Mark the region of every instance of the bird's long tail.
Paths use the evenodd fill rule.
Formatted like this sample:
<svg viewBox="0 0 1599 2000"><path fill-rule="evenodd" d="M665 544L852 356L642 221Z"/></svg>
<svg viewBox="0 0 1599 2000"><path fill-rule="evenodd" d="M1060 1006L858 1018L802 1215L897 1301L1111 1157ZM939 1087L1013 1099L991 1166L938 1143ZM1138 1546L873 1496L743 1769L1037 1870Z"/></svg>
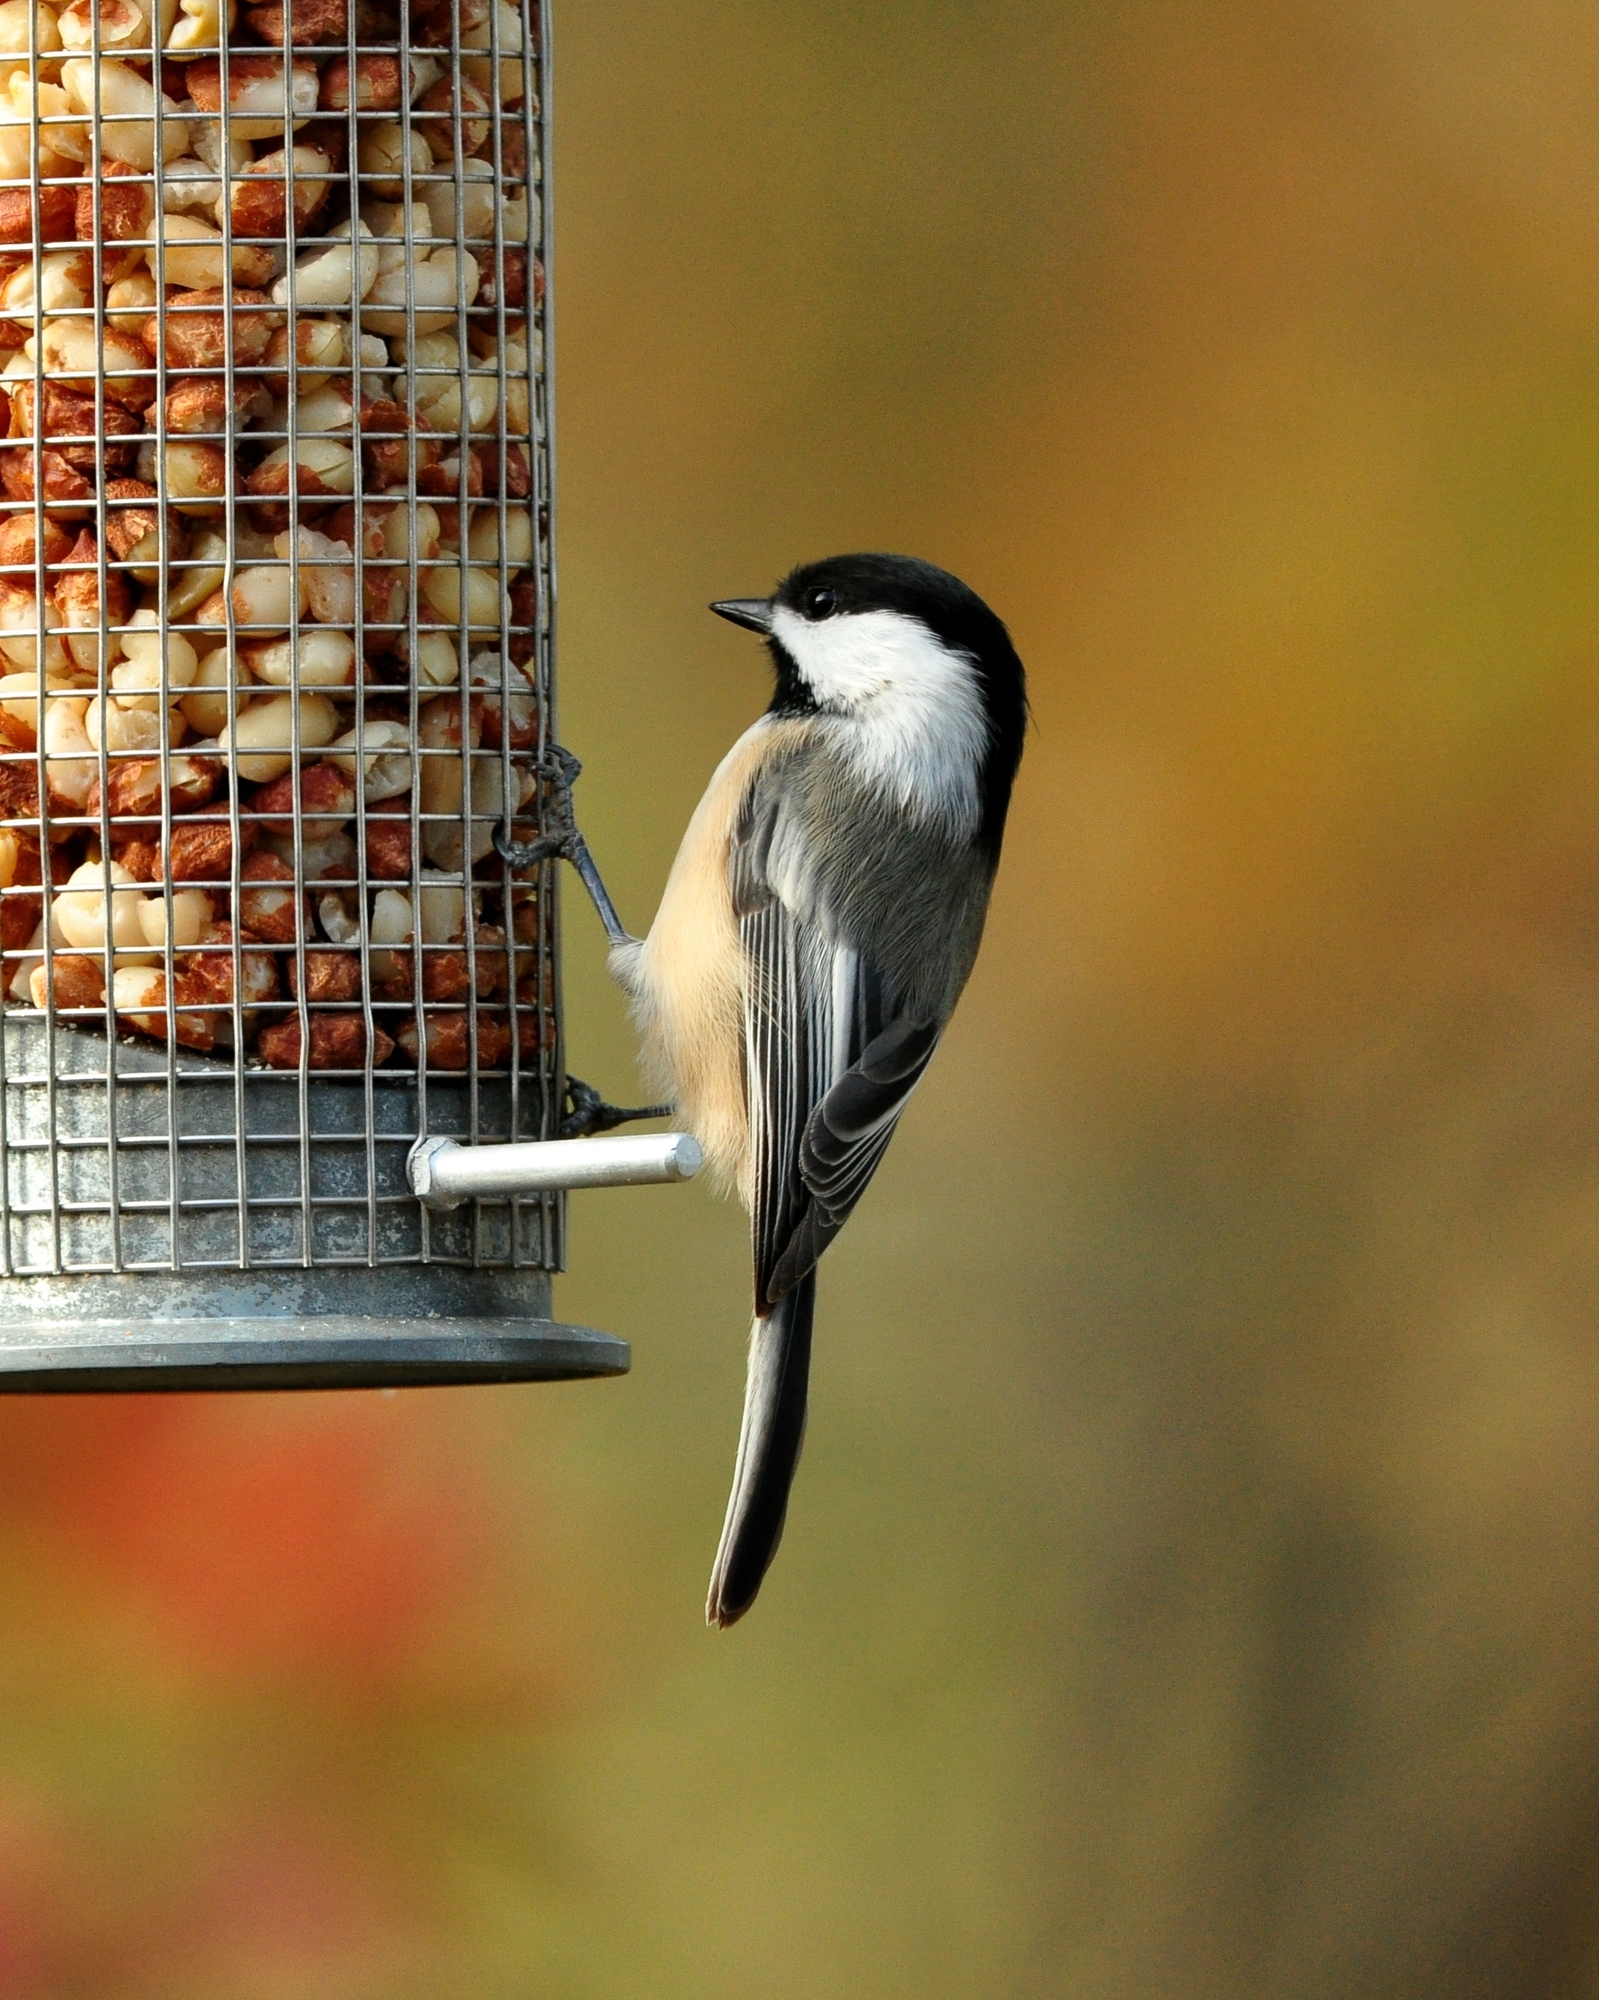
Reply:
<svg viewBox="0 0 1599 2000"><path fill-rule="evenodd" d="M733 1624L752 1604L781 1539L789 1493L803 1442L815 1296L814 1269L752 1326L742 1426L732 1490L707 1600L707 1623L723 1627Z"/></svg>

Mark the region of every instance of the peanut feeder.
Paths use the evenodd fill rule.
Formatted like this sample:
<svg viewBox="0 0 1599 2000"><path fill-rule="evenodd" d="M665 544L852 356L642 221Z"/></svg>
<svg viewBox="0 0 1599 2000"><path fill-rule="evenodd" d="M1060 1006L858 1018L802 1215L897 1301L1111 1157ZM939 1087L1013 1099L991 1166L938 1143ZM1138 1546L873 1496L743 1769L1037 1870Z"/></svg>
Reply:
<svg viewBox="0 0 1599 2000"><path fill-rule="evenodd" d="M444 1201L442 1143L488 1152L556 1138L564 1097L549 864L518 870L501 852L538 835L551 707L552 564L542 96L547 23L505 0L2 0L0 31L0 1388L413 1381L613 1372L627 1364L622 1343L549 1321L563 1221L559 1173L478 1177L471 1200Z"/></svg>

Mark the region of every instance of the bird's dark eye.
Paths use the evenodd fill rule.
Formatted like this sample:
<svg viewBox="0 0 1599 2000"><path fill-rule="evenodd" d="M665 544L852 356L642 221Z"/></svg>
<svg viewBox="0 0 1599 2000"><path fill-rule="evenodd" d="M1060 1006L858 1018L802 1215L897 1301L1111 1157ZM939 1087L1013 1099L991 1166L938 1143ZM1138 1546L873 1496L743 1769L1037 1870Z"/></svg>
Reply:
<svg viewBox="0 0 1599 2000"><path fill-rule="evenodd" d="M836 596L832 590L820 586L806 591L801 599L801 610L806 618L813 621L825 619L836 610Z"/></svg>

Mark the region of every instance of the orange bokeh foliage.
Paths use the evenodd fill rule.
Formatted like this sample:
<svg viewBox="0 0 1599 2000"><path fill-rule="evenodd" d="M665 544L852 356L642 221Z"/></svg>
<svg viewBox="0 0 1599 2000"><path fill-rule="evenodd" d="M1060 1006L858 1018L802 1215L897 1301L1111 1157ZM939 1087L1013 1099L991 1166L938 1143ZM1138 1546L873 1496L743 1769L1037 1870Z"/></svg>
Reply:
<svg viewBox="0 0 1599 2000"><path fill-rule="evenodd" d="M148 1396L111 1401L22 1399L0 1408L0 1504L13 1524L25 1517L91 1585L143 1609L171 1654L200 1672L265 1678L312 1673L353 1693L399 1677L421 1646L484 1585L491 1563L493 1497L460 1438L431 1424L426 1413L363 1396L253 1399L247 1404L190 1396Z"/></svg>

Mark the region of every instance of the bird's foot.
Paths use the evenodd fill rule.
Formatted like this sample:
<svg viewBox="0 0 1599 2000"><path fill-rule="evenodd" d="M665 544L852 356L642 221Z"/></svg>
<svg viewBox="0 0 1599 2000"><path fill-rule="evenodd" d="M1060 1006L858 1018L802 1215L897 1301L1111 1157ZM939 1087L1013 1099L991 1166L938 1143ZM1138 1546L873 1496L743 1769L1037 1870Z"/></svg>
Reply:
<svg viewBox="0 0 1599 2000"><path fill-rule="evenodd" d="M546 789L542 818L548 830L531 842L515 841L509 816L494 832L495 851L518 872L552 859L564 859L575 868L597 910L612 948L636 943L622 924L576 822L572 790L582 768L577 758L560 746L550 744L540 756L537 769Z"/></svg>
<svg viewBox="0 0 1599 2000"><path fill-rule="evenodd" d="M576 865L588 853L576 823L573 788L582 768L580 761L563 747L552 744L547 746L537 761L538 774L546 788L543 817L548 830L529 843L513 840L509 818L495 829L494 840L496 851L518 872L550 859L563 858Z"/></svg>
<svg viewBox="0 0 1599 2000"><path fill-rule="evenodd" d="M579 1138L608 1131L628 1122L671 1115L675 1107L666 1104L635 1108L622 1108L606 1102L598 1090L580 1079L568 1075L566 1082L567 1099L571 1109L560 1126L560 1138L565 1139Z"/></svg>

